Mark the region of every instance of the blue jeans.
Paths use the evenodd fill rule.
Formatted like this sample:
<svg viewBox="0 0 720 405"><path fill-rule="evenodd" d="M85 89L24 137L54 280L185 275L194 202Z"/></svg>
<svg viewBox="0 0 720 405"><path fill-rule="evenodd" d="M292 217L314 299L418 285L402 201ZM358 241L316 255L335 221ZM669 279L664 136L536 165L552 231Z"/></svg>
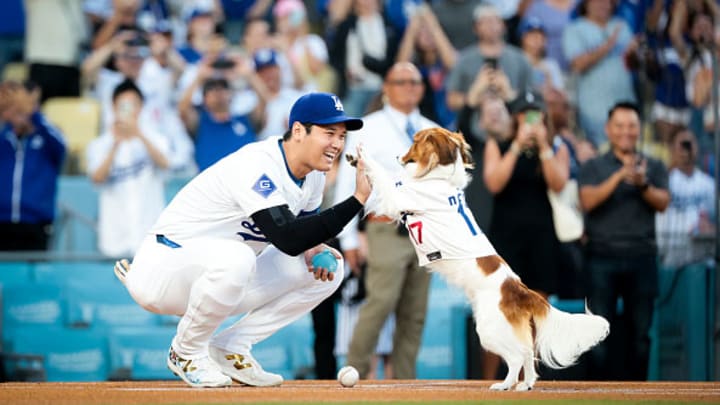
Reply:
<svg viewBox="0 0 720 405"><path fill-rule="evenodd" d="M590 361L589 378L600 380L647 380L650 341L649 334L654 308L654 302L658 288L658 267L655 255L649 255L624 258L605 257L591 255L586 262L588 303L590 310L595 314L605 317L611 324L611 332L608 338L589 353ZM617 312L618 298L622 298L623 306L622 313Z"/></svg>

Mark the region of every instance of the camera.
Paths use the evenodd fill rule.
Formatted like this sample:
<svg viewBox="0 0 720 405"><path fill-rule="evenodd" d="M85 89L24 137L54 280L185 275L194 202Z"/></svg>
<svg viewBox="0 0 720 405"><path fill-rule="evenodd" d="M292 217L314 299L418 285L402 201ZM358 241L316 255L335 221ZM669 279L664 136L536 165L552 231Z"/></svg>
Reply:
<svg viewBox="0 0 720 405"><path fill-rule="evenodd" d="M142 36L139 35L125 41L126 46L139 47L145 47L149 45L149 43L147 39Z"/></svg>
<svg viewBox="0 0 720 405"><path fill-rule="evenodd" d="M218 58L211 64L211 68L221 70L230 69L234 68L235 64L233 60L225 58Z"/></svg>

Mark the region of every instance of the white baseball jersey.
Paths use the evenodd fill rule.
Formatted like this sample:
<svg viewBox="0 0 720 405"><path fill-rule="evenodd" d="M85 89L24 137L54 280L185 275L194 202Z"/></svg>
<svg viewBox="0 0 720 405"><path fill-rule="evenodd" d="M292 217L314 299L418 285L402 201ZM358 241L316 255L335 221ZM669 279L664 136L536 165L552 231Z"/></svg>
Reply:
<svg viewBox="0 0 720 405"><path fill-rule="evenodd" d="M294 178L287 166L280 137L271 137L264 141L249 144L224 158L198 175L178 193L165 210L151 230L152 234L163 234L169 239L181 245L183 240L205 236L232 238L247 244L258 254L270 243L253 222L251 214L267 208L287 204L292 213L299 216L303 212L314 212L320 207L325 179L324 173L316 171L310 172L302 182Z"/></svg>
<svg viewBox="0 0 720 405"><path fill-rule="evenodd" d="M462 189L453 185L447 180L449 167L439 167L420 179L411 179L397 185L398 189L421 206L423 211L409 214L404 217L404 222L417 253L420 266L425 266L437 260L448 259L469 259L497 254L494 248L475 221L472 213L467 206Z"/></svg>

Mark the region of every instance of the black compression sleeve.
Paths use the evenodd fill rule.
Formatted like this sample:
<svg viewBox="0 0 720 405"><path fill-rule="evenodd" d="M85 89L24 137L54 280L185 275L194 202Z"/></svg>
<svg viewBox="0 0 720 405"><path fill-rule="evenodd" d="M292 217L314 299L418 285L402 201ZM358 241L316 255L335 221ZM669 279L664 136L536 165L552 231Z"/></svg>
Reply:
<svg viewBox="0 0 720 405"><path fill-rule="evenodd" d="M352 196L342 202L317 214L299 217L295 217L286 205L272 207L258 211L251 216L256 225L274 246L288 255L295 256L337 235L350 220L364 207L353 195Z"/></svg>

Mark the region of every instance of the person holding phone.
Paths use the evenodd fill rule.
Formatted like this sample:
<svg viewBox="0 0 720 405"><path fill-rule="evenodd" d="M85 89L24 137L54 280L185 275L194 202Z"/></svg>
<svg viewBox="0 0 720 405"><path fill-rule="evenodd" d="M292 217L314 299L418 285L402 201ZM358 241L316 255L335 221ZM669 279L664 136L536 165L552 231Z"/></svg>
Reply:
<svg viewBox="0 0 720 405"><path fill-rule="evenodd" d="M663 267L679 267L712 259L715 245L706 238L715 235L715 183L710 175L697 168L698 146L696 137L690 129L681 128L670 135L670 150L671 168L669 172L669 191L671 195L671 201L667 210L656 215L656 228L659 254Z"/></svg>
<svg viewBox="0 0 720 405"><path fill-rule="evenodd" d="M195 146L195 162L201 172L222 158L248 144L257 140L257 129L265 126L264 108L258 103L253 111L245 114L239 113L231 108L233 98L235 92L231 84L238 78L244 78L261 99L269 99L267 85L258 77L250 60L237 57L223 57L208 61L203 61L198 65L195 79L190 86L186 88L178 105L180 116L186 128L194 140ZM202 89L202 105L195 107L192 100L197 89Z"/></svg>
<svg viewBox="0 0 720 405"><path fill-rule="evenodd" d="M555 151L552 145L550 133L545 124L544 104L540 94L528 91L520 95L508 105L512 118L511 130L505 135L501 134L488 137L484 152L483 178L493 197L493 211L490 222L489 237L498 252L518 274L530 288L550 294L557 292L557 258L559 245L554 228L550 203L547 194L548 189L559 191L564 187L569 175L569 157L567 148L561 143Z"/></svg>
<svg viewBox="0 0 720 405"><path fill-rule="evenodd" d="M512 100L518 92L523 91L532 85L532 72L531 65L520 49L505 42L504 36L505 32L504 22L498 11L494 6L486 4L479 4L473 14L475 22L474 28L478 38L477 46L471 46L464 49L459 56L447 79L447 106L454 111L459 111L464 107L474 103L469 90L483 86L482 82L489 80L506 101Z"/></svg>
<svg viewBox="0 0 720 405"><path fill-rule="evenodd" d="M90 143L86 151L88 175L99 190L98 246L101 253L111 257L117 257L132 254L142 241L146 233L164 207L165 203L162 171L168 167L169 139L153 130L154 126L146 125L139 120L144 98L139 88L130 80L125 80L115 88L112 95L114 114L114 120L107 131Z"/></svg>

